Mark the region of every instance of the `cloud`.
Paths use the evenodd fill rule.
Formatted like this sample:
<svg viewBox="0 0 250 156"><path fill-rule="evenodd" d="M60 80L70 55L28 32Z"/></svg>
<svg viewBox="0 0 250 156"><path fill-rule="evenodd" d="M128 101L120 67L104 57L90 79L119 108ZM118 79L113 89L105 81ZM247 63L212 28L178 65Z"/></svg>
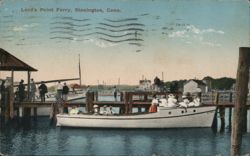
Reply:
<svg viewBox="0 0 250 156"><path fill-rule="evenodd" d="M188 25L190 26L186 26L183 30L178 30L170 33L168 36L171 38L177 37L178 39L178 37L182 38L189 37L191 35L199 35L211 33L216 34L224 34L224 31L220 30L216 30L211 28L206 29L202 29L198 28L197 27L193 25Z"/></svg>
<svg viewBox="0 0 250 156"><path fill-rule="evenodd" d="M83 41L83 43L92 43L98 47L102 48L106 48L111 47L118 45L119 44L109 43L111 42L102 41L95 39L91 39Z"/></svg>
<svg viewBox="0 0 250 156"><path fill-rule="evenodd" d="M22 26L26 28L31 28L35 27L39 25L38 23L32 23L30 24L26 24Z"/></svg>
<svg viewBox="0 0 250 156"><path fill-rule="evenodd" d="M171 38L179 38L187 44L190 44L196 42L200 44L205 45L212 47L220 47L221 45L222 44L210 42L206 41L206 34L221 35L225 34L225 32L221 30L217 30L212 28L202 29L197 27L193 25L189 25L180 30L174 31L170 33L169 33L168 37Z"/></svg>
<svg viewBox="0 0 250 156"><path fill-rule="evenodd" d="M39 25L38 23L33 23L29 24L25 24L21 26L17 26L13 27L13 31L18 32L26 31L28 29L26 28L31 28L35 27Z"/></svg>
<svg viewBox="0 0 250 156"><path fill-rule="evenodd" d="M170 33L172 34L167 35L171 38L178 37L182 38L187 37L189 36L185 34L188 32L185 30L179 30L181 31L177 31Z"/></svg>
<svg viewBox="0 0 250 156"><path fill-rule="evenodd" d="M220 34L224 34L224 32L220 30L216 30L211 28L205 29L200 29L194 26L195 25L189 25L191 26L186 26L187 31L190 31L192 33L197 34L212 33Z"/></svg>
<svg viewBox="0 0 250 156"><path fill-rule="evenodd" d="M17 32L21 32L27 30L22 26L15 26L13 29L13 31Z"/></svg>
<svg viewBox="0 0 250 156"><path fill-rule="evenodd" d="M207 45L211 47L221 47L221 44L217 43L207 42L202 42L203 45Z"/></svg>

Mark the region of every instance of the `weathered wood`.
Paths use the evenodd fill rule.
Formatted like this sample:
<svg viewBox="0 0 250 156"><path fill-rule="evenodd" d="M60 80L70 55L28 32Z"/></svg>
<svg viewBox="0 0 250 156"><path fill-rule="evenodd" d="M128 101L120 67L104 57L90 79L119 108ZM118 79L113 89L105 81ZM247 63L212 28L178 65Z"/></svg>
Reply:
<svg viewBox="0 0 250 156"><path fill-rule="evenodd" d="M124 93L122 92L120 92L120 101L124 101Z"/></svg>
<svg viewBox="0 0 250 156"><path fill-rule="evenodd" d="M30 101L31 100L30 97L30 83L31 73L29 70L27 73L27 83L28 81L27 85L28 83L27 88L27 94L28 92L27 96L27 100Z"/></svg>
<svg viewBox="0 0 250 156"><path fill-rule="evenodd" d="M225 128L225 107L224 106L220 106L219 109L221 123L220 132L224 132Z"/></svg>
<svg viewBox="0 0 250 156"><path fill-rule="evenodd" d="M215 112L213 121L212 126L213 129L217 131L217 124L218 126L217 121L217 116L218 108L219 98L219 94L217 91L215 94L214 104L217 106Z"/></svg>
<svg viewBox="0 0 250 156"><path fill-rule="evenodd" d="M95 101L99 101L98 100L99 96L98 98L99 94L98 96L98 91L96 91L94 97L95 95Z"/></svg>
<svg viewBox="0 0 250 156"><path fill-rule="evenodd" d="M232 108L231 107L227 109L229 109L229 114L228 118L229 128L228 126L230 132L232 128ZM233 100L233 95L231 92L230 95L229 102L232 102Z"/></svg>
<svg viewBox="0 0 250 156"><path fill-rule="evenodd" d="M131 114L133 109L133 94L131 93L129 93L128 97L129 95L129 114Z"/></svg>
<svg viewBox="0 0 250 156"><path fill-rule="evenodd" d="M10 113L10 87L9 85L6 89L5 96L5 114L4 112L5 116L4 114L5 118L5 122L8 122L9 121Z"/></svg>
<svg viewBox="0 0 250 156"><path fill-rule="evenodd" d="M232 156L241 155L240 151L242 140L242 136L244 119L246 115L246 103L248 91L249 72L250 60L250 48L242 47L241 46L239 53L238 68L237 72L236 87L236 100L233 117L233 122L231 138L231 154Z"/></svg>
<svg viewBox="0 0 250 156"><path fill-rule="evenodd" d="M11 84L9 90L9 95L10 93L9 98L9 114L10 112L9 116L12 120L14 117L14 86L13 88L14 84L13 86L14 82L14 72L12 69L11 74Z"/></svg>
<svg viewBox="0 0 250 156"><path fill-rule="evenodd" d="M87 92L86 97L86 105L85 109L86 107L86 112L90 113L93 112L93 106L94 102L95 98L94 100L95 96L93 95L96 93L92 92Z"/></svg>
<svg viewBox="0 0 250 156"><path fill-rule="evenodd" d="M125 114L128 114L129 112L129 93L127 92L125 92L125 99L124 103L125 107Z"/></svg>

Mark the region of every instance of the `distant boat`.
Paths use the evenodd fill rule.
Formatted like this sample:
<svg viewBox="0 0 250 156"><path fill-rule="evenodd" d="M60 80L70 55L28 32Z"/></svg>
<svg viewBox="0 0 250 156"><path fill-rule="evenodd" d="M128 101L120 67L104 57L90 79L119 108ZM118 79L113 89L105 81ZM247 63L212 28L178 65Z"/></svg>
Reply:
<svg viewBox="0 0 250 156"><path fill-rule="evenodd" d="M68 100L66 101L74 101L84 99L86 98L86 90L75 90L77 91L73 91L69 92L68 96ZM56 93L54 92L51 92L47 93L45 97L45 101L51 101L49 102L53 101L56 101ZM36 98L36 101L40 101L40 97L38 95Z"/></svg>
<svg viewBox="0 0 250 156"><path fill-rule="evenodd" d="M132 115L113 115L109 116L103 115L75 114L77 115L61 114L57 114L57 126L74 127L78 127L101 128L167 128L202 127L211 127L215 112L216 108L215 106L200 106L200 107L178 108L158 107L159 111L155 113L148 113Z"/></svg>

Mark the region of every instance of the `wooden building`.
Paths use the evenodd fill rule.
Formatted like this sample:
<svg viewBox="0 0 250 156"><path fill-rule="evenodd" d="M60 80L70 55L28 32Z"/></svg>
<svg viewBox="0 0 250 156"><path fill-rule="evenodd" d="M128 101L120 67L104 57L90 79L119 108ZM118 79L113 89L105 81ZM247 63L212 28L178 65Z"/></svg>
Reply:
<svg viewBox="0 0 250 156"><path fill-rule="evenodd" d="M30 82L31 71L32 72L36 71L38 70L30 66L24 62L14 56L5 50L1 48L0 49L0 71L11 72L11 79L10 85L8 88L8 99L4 107L4 113L6 118L13 118L14 114L14 84L13 86L14 80L13 82L14 76L14 72L17 71L23 71L27 72L27 78L28 86L29 86ZM27 86L28 90L27 91L29 92L30 87L28 87ZM29 94L28 95L28 100L29 98Z"/></svg>

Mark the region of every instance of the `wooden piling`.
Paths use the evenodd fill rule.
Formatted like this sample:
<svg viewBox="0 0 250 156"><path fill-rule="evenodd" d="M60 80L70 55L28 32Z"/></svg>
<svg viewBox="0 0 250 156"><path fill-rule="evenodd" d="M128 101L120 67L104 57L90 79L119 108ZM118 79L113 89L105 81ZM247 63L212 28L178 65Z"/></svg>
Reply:
<svg viewBox="0 0 250 156"><path fill-rule="evenodd" d="M130 91L129 96L129 114L132 114L133 108L133 95Z"/></svg>
<svg viewBox="0 0 250 156"><path fill-rule="evenodd" d="M219 98L219 94L217 91L215 94L214 104L216 105L216 108L213 121L212 126L213 129L217 131L217 114L218 108Z"/></svg>
<svg viewBox="0 0 250 156"><path fill-rule="evenodd" d="M229 113L228 120L229 126L228 127L230 132L232 127L232 121L231 123L232 119L232 107L227 108L229 109ZM232 103L233 101L233 95L231 92L230 95L229 102Z"/></svg>
<svg viewBox="0 0 250 156"><path fill-rule="evenodd" d="M11 120L12 119L14 118L14 72L12 69L11 74L11 84L9 88L9 114L10 112L9 116Z"/></svg>
<svg viewBox="0 0 250 156"><path fill-rule="evenodd" d="M95 101L98 101L98 97L99 99L98 95L98 91L96 91L94 97L95 95Z"/></svg>
<svg viewBox="0 0 250 156"><path fill-rule="evenodd" d="M120 101L124 101L124 93L122 92L120 92Z"/></svg>
<svg viewBox="0 0 250 156"><path fill-rule="evenodd" d="M10 116L10 87L9 85L6 89L5 96L5 111L4 109L5 113L4 111L5 121L6 124L9 120Z"/></svg>
<svg viewBox="0 0 250 156"><path fill-rule="evenodd" d="M129 93L127 92L125 92L125 99L124 103L125 107L125 114L128 114L129 112Z"/></svg>
<svg viewBox="0 0 250 156"><path fill-rule="evenodd" d="M87 92L86 95L86 107L85 108L86 112L91 113L93 112L93 103L95 98L94 93L95 92Z"/></svg>
<svg viewBox="0 0 250 156"><path fill-rule="evenodd" d="M250 48L242 47L241 47L239 51L239 55L238 66L236 84L236 100L233 117L233 122L231 138L231 154L232 156L241 155L240 151L242 140L243 125L246 117L246 105L248 90L249 73L250 59Z"/></svg>
<svg viewBox="0 0 250 156"><path fill-rule="evenodd" d="M224 132L225 128L225 107L224 106L220 106L219 109L221 123L220 132Z"/></svg>

